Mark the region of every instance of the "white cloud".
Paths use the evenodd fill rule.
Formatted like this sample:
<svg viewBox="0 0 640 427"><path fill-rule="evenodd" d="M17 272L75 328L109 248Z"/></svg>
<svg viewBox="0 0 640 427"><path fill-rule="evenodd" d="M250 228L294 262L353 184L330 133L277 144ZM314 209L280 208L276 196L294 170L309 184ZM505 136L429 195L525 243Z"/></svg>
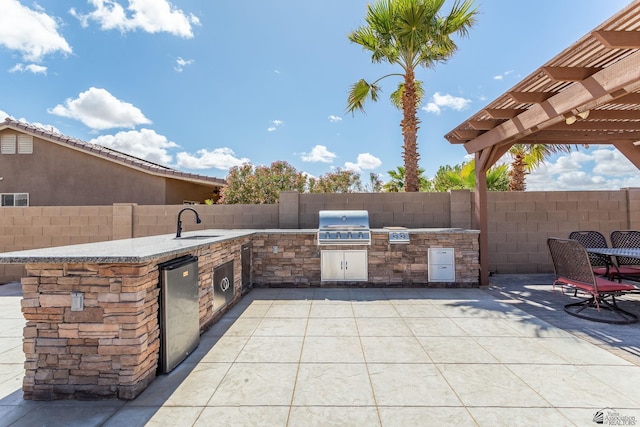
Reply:
<svg viewBox="0 0 640 427"><path fill-rule="evenodd" d="M330 115L328 118L330 122L338 122L342 121L342 117L337 116L333 115Z"/></svg>
<svg viewBox="0 0 640 427"><path fill-rule="evenodd" d="M13 119L13 116L6 112L2 110L0 110L0 123L5 121L6 118L10 118Z"/></svg>
<svg viewBox="0 0 640 427"><path fill-rule="evenodd" d="M349 162L345 162L344 168L355 172L360 172L363 170L367 170L374 169L382 165L382 161L378 158L374 156L369 153L362 153L358 155L356 163Z"/></svg>
<svg viewBox="0 0 640 427"><path fill-rule="evenodd" d="M152 122L145 117L141 110L129 103L120 100L116 98L105 89L92 87L86 91L80 93L76 99L67 99L64 105L59 104L52 109L48 110L49 113L64 117L72 118L80 121L92 129L127 128L133 128L137 125L142 124L149 124Z"/></svg>
<svg viewBox="0 0 640 427"><path fill-rule="evenodd" d="M81 24L85 27L89 25L89 21L93 20L99 24L102 30L110 30L115 29L123 32L142 30L151 33L165 32L185 38L193 38L192 25L199 25L199 20L194 14L187 14L174 6L168 0L129 0L126 8L117 0L87 0L96 9L87 14L80 13L73 8L69 10L71 14L80 20Z"/></svg>
<svg viewBox="0 0 640 427"><path fill-rule="evenodd" d="M0 19L0 44L11 50L16 50L20 52L25 60L39 62L45 55L58 52L69 54L73 51L66 40L58 31L58 24L56 19L46 14L42 8L36 5L31 9L22 5L18 0L2 0Z"/></svg>
<svg viewBox="0 0 640 427"><path fill-rule="evenodd" d="M142 129L138 131L123 131L113 135L104 135L93 139L88 142L111 148L152 162L164 165L169 165L172 161L172 156L168 153L167 149L179 147L179 145L168 140L165 136L157 134L154 130L148 129Z"/></svg>
<svg viewBox="0 0 640 427"><path fill-rule="evenodd" d="M18 63L12 68L8 71L13 73L16 72L24 72L28 71L33 73L34 74L46 74L47 70L47 68L48 67L35 64L26 64Z"/></svg>
<svg viewBox="0 0 640 427"><path fill-rule="evenodd" d="M448 94L443 95L436 91L432 97L430 102L425 106L421 109L429 113L440 114L442 108L449 108L457 111L461 111L467 108L471 104L471 100L464 98L460 97L456 97Z"/></svg>
<svg viewBox="0 0 640 427"><path fill-rule="evenodd" d="M495 80L502 80L507 76L513 73L513 70L510 70L498 75L496 75L492 78Z"/></svg>
<svg viewBox="0 0 640 427"><path fill-rule="evenodd" d="M301 157L302 161L307 162L317 162L330 163L336 158L336 154L329 151L326 146L322 145L317 145L313 147L310 153L304 153Z"/></svg>
<svg viewBox="0 0 640 427"><path fill-rule="evenodd" d="M234 151L226 147L213 149L212 151L204 149L198 150L195 156L185 152L177 153L177 161L178 167L183 167L189 169L207 169L214 168L222 170L227 170L232 167L241 165L249 162L249 159L236 157Z"/></svg>
<svg viewBox="0 0 640 427"><path fill-rule="evenodd" d="M194 63L194 60L186 60L180 57L179 56L176 60L177 65L173 68L178 72L182 72L186 66L190 65Z"/></svg>
<svg viewBox="0 0 640 427"><path fill-rule="evenodd" d="M267 128L267 130L268 132L272 132L277 130L277 128L285 124L284 123L284 122L280 120L274 120L270 122L274 125Z"/></svg>
<svg viewBox="0 0 640 427"><path fill-rule="evenodd" d="M640 187L640 173L635 166L618 151L611 148L598 148L590 151L579 151L558 155L554 161L546 163L535 170L526 177L527 190L533 191L556 190L572 191L587 190L615 190L626 187Z"/></svg>

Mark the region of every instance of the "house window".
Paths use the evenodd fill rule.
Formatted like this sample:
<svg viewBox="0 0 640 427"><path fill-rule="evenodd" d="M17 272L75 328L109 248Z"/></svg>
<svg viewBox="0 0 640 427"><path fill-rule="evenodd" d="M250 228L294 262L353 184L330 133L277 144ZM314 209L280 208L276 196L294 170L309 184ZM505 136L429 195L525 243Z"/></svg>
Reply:
<svg viewBox="0 0 640 427"><path fill-rule="evenodd" d="M9 134L7 135L2 135L0 138L0 154L16 154L16 152L19 154L33 154L33 137L30 135L21 135Z"/></svg>
<svg viewBox="0 0 640 427"><path fill-rule="evenodd" d="M16 134L10 135L2 135L0 138L0 154L16 154Z"/></svg>
<svg viewBox="0 0 640 427"><path fill-rule="evenodd" d="M0 206L29 206L29 197L28 193L0 193Z"/></svg>
<svg viewBox="0 0 640 427"><path fill-rule="evenodd" d="M33 137L30 135L18 135L17 148L18 154L33 154Z"/></svg>

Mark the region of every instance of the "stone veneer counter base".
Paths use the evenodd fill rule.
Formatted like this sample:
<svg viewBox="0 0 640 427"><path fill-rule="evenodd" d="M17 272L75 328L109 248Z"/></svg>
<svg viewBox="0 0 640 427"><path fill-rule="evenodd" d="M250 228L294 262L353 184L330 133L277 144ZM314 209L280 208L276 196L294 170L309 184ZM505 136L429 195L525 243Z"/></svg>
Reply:
<svg viewBox="0 0 640 427"><path fill-rule="evenodd" d="M0 264L25 264L27 276L22 279L23 297L21 304L26 323L24 330L25 374L23 385L24 398L37 400L114 398L133 399L156 378L160 345L158 264L183 255L198 256L200 329L205 330L242 297L244 275L256 286L446 286L471 287L479 284L478 232L474 230L450 229L409 229L411 243L404 245L389 245L387 230L373 229L371 245L317 246L316 230L208 230L185 233L181 239L165 235L15 252L0 253ZM320 251L351 248L367 250L368 275L366 282L322 282L320 275ZM450 283L428 283L428 247L455 248L455 281ZM224 307L214 307L214 268L230 262L235 266L232 279L234 294L232 301ZM84 302L81 309L72 306L72 294L81 294ZM247 264L241 249L250 247L250 258ZM242 275L242 265L251 265L249 274Z"/></svg>

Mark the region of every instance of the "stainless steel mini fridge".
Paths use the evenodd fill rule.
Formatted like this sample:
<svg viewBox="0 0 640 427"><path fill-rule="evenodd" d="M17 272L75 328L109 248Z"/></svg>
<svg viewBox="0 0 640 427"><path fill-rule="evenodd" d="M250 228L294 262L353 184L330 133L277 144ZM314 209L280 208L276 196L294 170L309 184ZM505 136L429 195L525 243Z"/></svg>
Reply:
<svg viewBox="0 0 640 427"><path fill-rule="evenodd" d="M166 373L171 371L187 357L198 345L200 340L199 327L198 260L196 256L189 255L159 264L160 280L160 369L161 373Z"/></svg>

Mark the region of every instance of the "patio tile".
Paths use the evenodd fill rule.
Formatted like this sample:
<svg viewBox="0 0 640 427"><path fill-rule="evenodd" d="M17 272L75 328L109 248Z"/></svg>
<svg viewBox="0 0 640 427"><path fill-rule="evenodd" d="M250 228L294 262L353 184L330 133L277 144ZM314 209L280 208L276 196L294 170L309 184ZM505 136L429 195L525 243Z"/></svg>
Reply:
<svg viewBox="0 0 640 427"><path fill-rule="evenodd" d="M222 335L231 336L251 336L261 321L261 318L246 318L242 317L238 318L226 318L224 317L214 324L208 332L210 334L222 336Z"/></svg>
<svg viewBox="0 0 640 427"><path fill-rule="evenodd" d="M221 426L230 427L286 427L290 407L286 406L233 406L225 407L221 406L204 408L193 427Z"/></svg>
<svg viewBox="0 0 640 427"><path fill-rule="evenodd" d="M499 361L494 357L471 337L418 337L419 341L431 360L435 363L472 363L476 364L487 363L496 363Z"/></svg>
<svg viewBox="0 0 640 427"><path fill-rule="evenodd" d="M313 318L313 317L308 320L306 335L309 336L358 336L358 328L355 319L351 317L345 318Z"/></svg>
<svg viewBox="0 0 640 427"><path fill-rule="evenodd" d="M303 363L364 363L365 360L359 337L355 336L347 337L331 336L325 337L307 336L304 340L304 344L300 361Z"/></svg>
<svg viewBox="0 0 640 427"><path fill-rule="evenodd" d="M298 365L294 363L234 363L225 377L221 382L206 406L239 406L290 405L293 393Z"/></svg>
<svg viewBox="0 0 640 427"><path fill-rule="evenodd" d="M253 333L256 336L304 336L307 322L307 318L263 318Z"/></svg>
<svg viewBox="0 0 640 427"><path fill-rule="evenodd" d="M404 406L412 407L421 406L462 406L461 402L442 376L434 364L412 364L388 363L386 364L369 364L369 372L374 391L377 404L384 407L389 406L399 407Z"/></svg>
<svg viewBox="0 0 640 427"><path fill-rule="evenodd" d="M418 318L443 317L445 316L435 305L428 303L417 304L417 303L408 304L403 301L402 303L396 303L395 308L401 317L408 318Z"/></svg>
<svg viewBox="0 0 640 427"><path fill-rule="evenodd" d="M332 301L329 303L322 302L320 303L314 301L311 307L310 311L309 316L313 318L337 318L352 317L354 316L354 312L350 303L348 304L337 304Z"/></svg>
<svg viewBox="0 0 640 427"><path fill-rule="evenodd" d="M570 364L583 365L630 365L630 362L626 361L604 349L580 339L573 337L565 338L546 338L539 343L552 351L565 360Z"/></svg>
<svg viewBox="0 0 640 427"><path fill-rule="evenodd" d="M360 338L367 363L431 363L431 360L419 341L414 336L406 337L363 337Z"/></svg>
<svg viewBox="0 0 640 427"><path fill-rule="evenodd" d="M486 408L476 407L469 407L468 410L480 426L500 426L521 427L544 426L565 427L584 426L591 425L587 421L580 423L574 423L555 408L515 408L511 407L507 408L495 407Z"/></svg>
<svg viewBox="0 0 640 427"><path fill-rule="evenodd" d="M277 303L270 306L267 312L264 317L273 318L304 318L308 317L310 312L311 304L304 303L298 304L277 304Z"/></svg>
<svg viewBox="0 0 640 427"><path fill-rule="evenodd" d="M448 318L444 317L440 318L403 318L406 324L412 333L414 335L418 337L439 336L447 337L454 336L467 336L464 330Z"/></svg>
<svg viewBox="0 0 640 427"><path fill-rule="evenodd" d="M352 306L353 311L353 315L357 318L397 318L400 316L398 312L392 304L386 303L377 303L373 304L365 303L353 303Z"/></svg>
<svg viewBox="0 0 640 427"><path fill-rule="evenodd" d="M378 416L377 411L375 406L354 407L334 406L292 406L288 426L321 427L362 426L371 427L380 426L380 422Z"/></svg>
<svg viewBox="0 0 640 427"><path fill-rule="evenodd" d="M480 337L476 338L479 345L480 345L502 363L549 364L554 364L559 365L566 364L566 360L547 348L542 344L543 338L513 337Z"/></svg>
<svg viewBox="0 0 640 427"><path fill-rule="evenodd" d="M243 307L239 307L235 317L247 318L256 317L263 318L267 312L272 305L273 304L268 304L255 302ZM238 306L231 309L228 313L232 316L235 314L231 312Z"/></svg>
<svg viewBox="0 0 640 427"><path fill-rule="evenodd" d="M254 362L277 363L297 363L300 359L303 341L303 336L253 336L248 341L237 357L236 362Z"/></svg>
<svg viewBox="0 0 640 427"><path fill-rule="evenodd" d="M356 320L359 333L361 337L368 336L413 336L412 332L407 326L404 320L399 317L395 318L357 318Z"/></svg>
<svg viewBox="0 0 640 427"><path fill-rule="evenodd" d="M375 405L368 373L364 364L316 363L300 364L293 400L293 406L371 406Z"/></svg>
<svg viewBox="0 0 640 427"><path fill-rule="evenodd" d="M205 406L214 392L216 388L229 370L231 365L228 363L199 363L190 373L188 377L178 386L165 403L166 406Z"/></svg>
<svg viewBox="0 0 640 427"><path fill-rule="evenodd" d="M511 326L511 322L502 319L486 318L479 317L481 318L451 318L455 323L470 336L482 337L483 336L510 336L514 337L523 336L517 329Z"/></svg>
<svg viewBox="0 0 640 427"><path fill-rule="evenodd" d="M157 411L145 425L145 427L180 427L189 426L196 422L196 421L204 409L201 407L171 407L161 406Z"/></svg>
<svg viewBox="0 0 640 427"><path fill-rule="evenodd" d="M432 406L410 407L396 407L384 406L379 408L380 417L384 427L399 427L428 425L433 426L447 426L466 427L477 426L477 425L464 407L442 407Z"/></svg>
<svg viewBox="0 0 640 427"><path fill-rule="evenodd" d="M626 396L620 389L617 383L624 383L629 381L637 387L640 382L640 367L635 367L633 375L622 378L615 377L615 388L600 381L590 373L600 370L599 366L593 367L566 365L559 366L547 365L508 365L509 369L513 372L553 406L558 408L567 407L633 407L639 404L631 396Z"/></svg>
<svg viewBox="0 0 640 427"><path fill-rule="evenodd" d="M467 364L437 364L443 376L466 406L546 407L550 404L544 400L518 376L503 365L497 365L485 364L481 365ZM546 379L540 373L542 382ZM532 373L536 372L531 368Z"/></svg>
<svg viewBox="0 0 640 427"><path fill-rule="evenodd" d="M218 340L206 353L201 360L201 362L234 362L239 354L250 338L250 337L221 336Z"/></svg>

